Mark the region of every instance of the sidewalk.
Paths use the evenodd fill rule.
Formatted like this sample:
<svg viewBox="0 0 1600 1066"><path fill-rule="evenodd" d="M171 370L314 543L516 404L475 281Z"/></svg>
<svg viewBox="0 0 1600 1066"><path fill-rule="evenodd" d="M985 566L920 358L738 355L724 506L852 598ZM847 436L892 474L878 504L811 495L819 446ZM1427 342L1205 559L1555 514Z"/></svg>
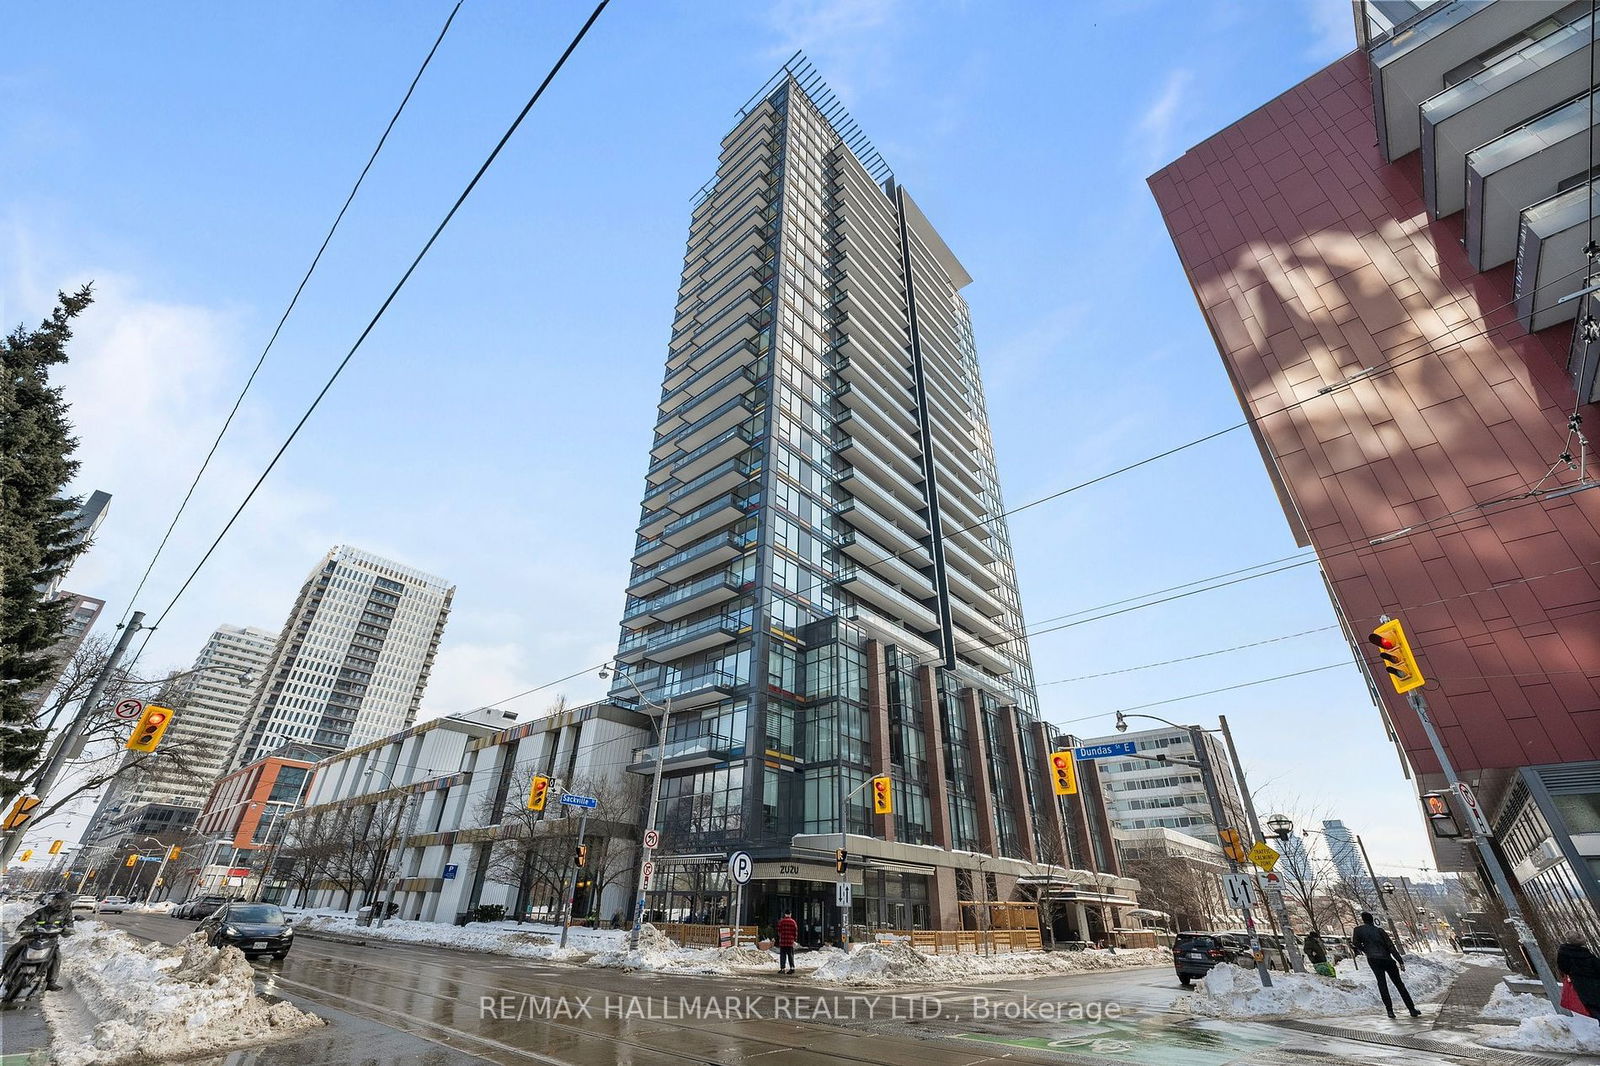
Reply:
<svg viewBox="0 0 1600 1066"><path fill-rule="evenodd" d="M1432 1028L1467 1032L1472 1030L1472 1026L1483 1024L1482 1013L1496 987L1509 972L1498 967L1482 966L1468 966L1459 974L1439 1008L1438 1013L1433 1020Z"/></svg>

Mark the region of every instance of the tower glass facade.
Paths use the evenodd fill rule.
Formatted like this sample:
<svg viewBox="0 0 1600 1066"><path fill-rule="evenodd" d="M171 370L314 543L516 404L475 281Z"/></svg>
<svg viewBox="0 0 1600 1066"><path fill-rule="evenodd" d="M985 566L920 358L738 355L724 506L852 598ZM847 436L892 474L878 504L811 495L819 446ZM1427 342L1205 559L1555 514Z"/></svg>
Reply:
<svg viewBox="0 0 1600 1066"><path fill-rule="evenodd" d="M620 639L613 698L671 706L659 823L669 855L749 848L761 859L803 856L809 836L838 834L1031 859L1036 853L1037 702L968 310L959 290L971 279L905 189L805 63L787 66L742 112L722 144L720 167L694 203ZM872 816L863 784L885 771L895 777L894 815ZM923 885L897 884L897 905L929 909ZM653 769L654 748L637 753L636 771Z"/></svg>

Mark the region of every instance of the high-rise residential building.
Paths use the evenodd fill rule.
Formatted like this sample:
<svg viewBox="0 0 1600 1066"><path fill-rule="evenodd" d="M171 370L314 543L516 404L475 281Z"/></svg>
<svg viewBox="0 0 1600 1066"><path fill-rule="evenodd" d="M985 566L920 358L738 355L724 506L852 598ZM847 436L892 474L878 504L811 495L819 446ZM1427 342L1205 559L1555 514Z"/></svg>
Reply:
<svg viewBox="0 0 1600 1066"><path fill-rule="evenodd" d="M279 637L226 766L232 771L271 754L280 744L293 743L332 753L393 733L415 722L455 590L442 579L347 545L331 549L309 576Z"/></svg>
<svg viewBox="0 0 1600 1066"><path fill-rule="evenodd" d="M93 490L78 508L73 520L69 546L81 549L91 542L100 525L106 517L112 496L103 490ZM55 597L68 573L64 570L41 589L46 598Z"/></svg>
<svg viewBox="0 0 1600 1066"><path fill-rule="evenodd" d="M1588 437L1599 424L1600 298L1585 247L1600 240L1592 128L1593 26L1589 4L1552 0L1357 2L1356 50L1191 149L1149 182L1299 544L1315 548L1345 632L1363 662L1374 662L1366 636L1385 614L1405 622L1429 685L1423 690L1449 759L1475 793L1535 930L1548 950L1566 928L1600 941L1600 839L1593 813L1600 801L1600 573L1600 483ZM1448 785L1420 718L1379 670L1372 687L1381 711L1370 727L1392 737L1422 792ZM1477 850L1439 839L1434 846L1440 869L1472 871Z"/></svg>
<svg viewBox="0 0 1600 1066"><path fill-rule="evenodd" d="M752 916L792 907L806 935L820 935L834 920L834 852L844 832L851 855L857 920L875 924L960 925L959 900L1010 898L1044 858L1091 870L1097 860L1043 783L1048 738L1037 717L1034 684L964 287L969 273L807 62L792 61L738 113L715 176L695 198L622 623L613 699L672 705L660 825L666 842L651 908L675 913L692 905L680 892L705 854L737 846L756 856ZM877 772L896 777L894 815L872 815L863 786ZM982 866L993 890L979 897L977 854L1001 857ZM1116 855L1102 832L1106 862Z"/></svg>
<svg viewBox="0 0 1600 1066"><path fill-rule="evenodd" d="M1341 819L1324 819L1322 833L1338 876L1362 901L1367 908L1375 908L1377 903L1371 890L1371 881L1355 837Z"/></svg>
<svg viewBox="0 0 1600 1066"><path fill-rule="evenodd" d="M104 608L105 600L81 595L68 591L55 591L50 595L54 600L68 601L69 605L65 611L61 636L51 648L50 653L57 665L53 673L24 695L23 699L36 704L44 704L69 672L72 663Z"/></svg>
<svg viewBox="0 0 1600 1066"><path fill-rule="evenodd" d="M171 706L178 712L161 741L163 752L181 751L181 759L148 759L146 768L121 774L110 783L83 837L86 843L102 843L140 807L150 804L199 812L218 777L222 774L273 652L278 634L258 628L221 625L208 639L192 668L171 680L154 700Z"/></svg>
<svg viewBox="0 0 1600 1066"><path fill-rule="evenodd" d="M1095 760L1109 815L1117 831L1168 828L1220 847L1216 825L1199 769L1181 765L1164 764L1153 760L1161 756L1192 762L1196 756L1189 730L1168 726L1080 740L1083 746L1133 741L1141 758L1108 758ZM1248 835L1248 822L1225 747L1213 734L1201 733L1213 769L1228 826Z"/></svg>

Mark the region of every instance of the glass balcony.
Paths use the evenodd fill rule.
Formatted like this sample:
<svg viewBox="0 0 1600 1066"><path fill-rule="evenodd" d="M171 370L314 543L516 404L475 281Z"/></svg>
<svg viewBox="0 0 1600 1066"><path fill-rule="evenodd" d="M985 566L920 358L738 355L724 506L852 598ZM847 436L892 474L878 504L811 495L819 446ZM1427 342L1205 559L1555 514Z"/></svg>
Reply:
<svg viewBox="0 0 1600 1066"><path fill-rule="evenodd" d="M697 421L667 434L663 434L657 446L660 454L670 454L670 450L689 452L755 414L760 408L759 404L743 396L735 396L704 415Z"/></svg>
<svg viewBox="0 0 1600 1066"><path fill-rule="evenodd" d="M1583 286L1584 246L1587 242L1587 224L1592 212L1600 216L1600 184L1585 181L1524 210L1521 215L1517 262L1514 279L1519 320L1531 333L1575 318L1580 300L1559 301Z"/></svg>
<svg viewBox="0 0 1600 1066"><path fill-rule="evenodd" d="M923 525L922 516L926 506L917 487L886 474L869 474L853 466L841 466L836 474L840 488L859 499L864 499L876 509L903 526ZM914 496L916 502L907 502L905 496Z"/></svg>
<svg viewBox="0 0 1600 1066"><path fill-rule="evenodd" d="M713 617L651 628L636 634L639 657L654 663L666 663L733 642L750 630L749 624L737 614L720 614Z"/></svg>
<svg viewBox="0 0 1600 1066"><path fill-rule="evenodd" d="M836 580L837 584L885 612L891 618L925 631L937 629L939 625L937 617L920 599L896 588L875 574L859 566L852 564L841 567ZM930 587L925 590L928 596L933 595Z"/></svg>
<svg viewBox="0 0 1600 1066"><path fill-rule="evenodd" d="M947 565L947 574L952 593L966 600L988 617L999 618L1005 613L1005 607L1001 601L987 590L982 588L968 576L962 567ZM951 561L947 555L947 564Z"/></svg>
<svg viewBox="0 0 1600 1066"><path fill-rule="evenodd" d="M841 504L836 514L853 527L861 529L875 540L897 551L913 552L923 549L923 539L928 536L925 526L913 532L903 528L858 498Z"/></svg>
<svg viewBox="0 0 1600 1066"><path fill-rule="evenodd" d="M967 603L958 596L950 596L950 603L953 617L963 628L993 644L1003 643L1013 635L1000 622L985 616L985 614Z"/></svg>
<svg viewBox="0 0 1600 1066"><path fill-rule="evenodd" d="M1489 270L1510 261L1516 253L1520 215L1523 209L1558 192L1564 179L1588 172L1589 107L1591 94L1587 93L1468 153L1464 241L1469 259L1478 270Z"/></svg>
<svg viewBox="0 0 1600 1066"><path fill-rule="evenodd" d="M1465 158L1467 153L1562 101L1584 91L1588 77L1589 13L1585 6L1572 22L1555 27L1423 102L1420 107L1422 166L1425 199L1434 218L1443 218L1465 207Z"/></svg>
<svg viewBox="0 0 1600 1066"><path fill-rule="evenodd" d="M758 370L755 366L738 366L708 385L700 392L679 398L673 407L663 410L657 421L658 431L670 433L676 428L689 424L734 396L750 392L760 381Z"/></svg>
<svg viewBox="0 0 1600 1066"><path fill-rule="evenodd" d="M700 506L669 523L662 531L661 537L664 542L674 547L681 547L703 536L710 530L718 526L732 522L753 510L753 506L739 502L739 492L730 492Z"/></svg>
<svg viewBox="0 0 1600 1066"><path fill-rule="evenodd" d="M892 620L866 604L859 602L841 609L842 618L858 626L869 635L883 643L892 644L904 651L917 656L925 662L941 660L942 654L935 644L901 623Z"/></svg>
<svg viewBox="0 0 1600 1066"><path fill-rule="evenodd" d="M753 446L756 440L756 434L743 426L735 426L689 452L672 454L653 464L646 479L663 486L669 479L679 482L692 478L712 466Z"/></svg>
<svg viewBox="0 0 1600 1066"><path fill-rule="evenodd" d="M1379 147L1385 159L1392 162L1419 148L1421 138L1418 109L1422 102L1437 93L1451 71L1552 14L1560 6L1554 3L1491 3L1484 0L1448 0L1398 26L1387 38L1372 45L1368 53Z"/></svg>
<svg viewBox="0 0 1600 1066"><path fill-rule="evenodd" d="M874 570L894 582L906 587L933 587L933 578L918 568L918 556L926 558L926 552L901 554L889 551L857 530L849 530L838 539L839 548L855 562ZM921 562L921 566L931 566L931 562Z"/></svg>
<svg viewBox="0 0 1600 1066"><path fill-rule="evenodd" d="M687 514L714 497L723 494L760 473L762 466L759 461L751 461L736 457L724 462L672 490L667 497L665 506L680 514Z"/></svg>
<svg viewBox="0 0 1600 1066"><path fill-rule="evenodd" d="M627 610L622 620L623 625L631 629L640 629L654 622L668 621L683 617L737 596L754 584L743 582L729 572L719 572L636 604Z"/></svg>
<svg viewBox="0 0 1600 1066"><path fill-rule="evenodd" d="M714 766L727 762L743 749L731 738L713 735L696 737L667 742L661 752L663 772L680 771ZM654 773L657 757L657 747L652 746L634 749L628 772L649 775Z"/></svg>
<svg viewBox="0 0 1600 1066"><path fill-rule="evenodd" d="M627 587L628 595L647 595L689 575L696 568L703 570L715 564L729 560L739 555L754 539L754 533L736 534L730 531L692 545L636 573Z"/></svg>

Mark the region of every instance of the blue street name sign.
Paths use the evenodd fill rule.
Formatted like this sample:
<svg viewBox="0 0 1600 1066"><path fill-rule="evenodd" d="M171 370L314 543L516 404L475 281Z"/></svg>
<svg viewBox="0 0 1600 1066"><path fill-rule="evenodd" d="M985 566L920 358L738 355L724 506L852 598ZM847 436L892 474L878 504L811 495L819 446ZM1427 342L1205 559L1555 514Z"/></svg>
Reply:
<svg viewBox="0 0 1600 1066"><path fill-rule="evenodd" d="M573 794L562 794L561 803L565 805L593 809L597 807L598 803L597 798Z"/></svg>
<svg viewBox="0 0 1600 1066"><path fill-rule="evenodd" d="M1082 760L1090 760L1109 757L1135 754L1137 749L1136 742L1131 741L1119 742L1079 747L1075 749L1076 758Z"/></svg>

